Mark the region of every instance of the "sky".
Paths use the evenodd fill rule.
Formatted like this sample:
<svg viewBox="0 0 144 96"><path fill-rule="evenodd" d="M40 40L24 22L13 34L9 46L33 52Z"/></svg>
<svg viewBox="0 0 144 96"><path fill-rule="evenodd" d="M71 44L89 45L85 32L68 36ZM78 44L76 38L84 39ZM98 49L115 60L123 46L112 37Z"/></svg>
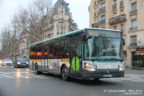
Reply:
<svg viewBox="0 0 144 96"><path fill-rule="evenodd" d="M0 31L4 26L9 24L11 19L14 15L18 13L20 8L27 8L29 5L33 0L0 0ZM87 27L89 27L89 17L88 6L90 5L90 1L92 0L65 0L68 4L69 2L70 12L72 12L72 14L74 22L78 24L78 28L81 29ZM52 0L54 4L57 0Z"/></svg>

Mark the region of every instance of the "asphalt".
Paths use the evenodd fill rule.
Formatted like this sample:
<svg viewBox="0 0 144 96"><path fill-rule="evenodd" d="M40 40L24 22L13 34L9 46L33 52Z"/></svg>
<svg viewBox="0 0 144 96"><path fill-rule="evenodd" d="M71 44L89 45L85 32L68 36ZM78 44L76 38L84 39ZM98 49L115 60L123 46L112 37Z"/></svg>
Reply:
<svg viewBox="0 0 144 96"><path fill-rule="evenodd" d="M126 70L126 73L124 78L119 78L101 79L100 81L86 80L76 80L74 79L70 81L64 81L59 77L51 75L45 75L43 74L37 75L32 71L28 69L22 68L15 69L15 68L7 66L3 66L5 67L0 67L0 96L144 96L144 71L142 70Z"/></svg>

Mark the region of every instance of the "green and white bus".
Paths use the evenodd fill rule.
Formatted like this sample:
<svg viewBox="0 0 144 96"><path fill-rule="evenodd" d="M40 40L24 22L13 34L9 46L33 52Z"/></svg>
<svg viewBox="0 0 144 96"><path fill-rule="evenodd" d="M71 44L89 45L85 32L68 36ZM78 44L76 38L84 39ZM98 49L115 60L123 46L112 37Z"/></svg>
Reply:
<svg viewBox="0 0 144 96"><path fill-rule="evenodd" d="M79 30L65 34L45 40L30 45L30 69L35 70L37 74L38 73L48 73L57 75L61 75L63 80L67 80L70 78L79 78L86 79L93 78L96 80L102 78L123 77L124 77L125 66L123 56L123 41L121 32L117 30L106 29L94 28L84 28L86 29Z"/></svg>

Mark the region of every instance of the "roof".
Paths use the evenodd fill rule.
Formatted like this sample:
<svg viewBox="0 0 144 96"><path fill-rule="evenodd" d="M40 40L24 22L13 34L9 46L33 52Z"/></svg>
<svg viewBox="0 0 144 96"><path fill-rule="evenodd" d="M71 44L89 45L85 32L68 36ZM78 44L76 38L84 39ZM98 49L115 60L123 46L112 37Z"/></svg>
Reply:
<svg viewBox="0 0 144 96"><path fill-rule="evenodd" d="M63 0L59 0L55 3L54 8L54 13L58 13L58 10L59 6L63 5L65 9L65 14L68 14L69 12L68 3L67 3Z"/></svg>

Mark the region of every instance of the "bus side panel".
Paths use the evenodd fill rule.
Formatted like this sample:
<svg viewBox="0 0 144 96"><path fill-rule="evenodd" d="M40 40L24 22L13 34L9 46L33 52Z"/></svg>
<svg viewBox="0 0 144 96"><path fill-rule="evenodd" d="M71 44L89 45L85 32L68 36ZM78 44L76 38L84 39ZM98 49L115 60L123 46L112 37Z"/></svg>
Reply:
<svg viewBox="0 0 144 96"><path fill-rule="evenodd" d="M56 74L57 72L58 74L59 68L59 59L48 59L48 69L49 67L48 72Z"/></svg>

